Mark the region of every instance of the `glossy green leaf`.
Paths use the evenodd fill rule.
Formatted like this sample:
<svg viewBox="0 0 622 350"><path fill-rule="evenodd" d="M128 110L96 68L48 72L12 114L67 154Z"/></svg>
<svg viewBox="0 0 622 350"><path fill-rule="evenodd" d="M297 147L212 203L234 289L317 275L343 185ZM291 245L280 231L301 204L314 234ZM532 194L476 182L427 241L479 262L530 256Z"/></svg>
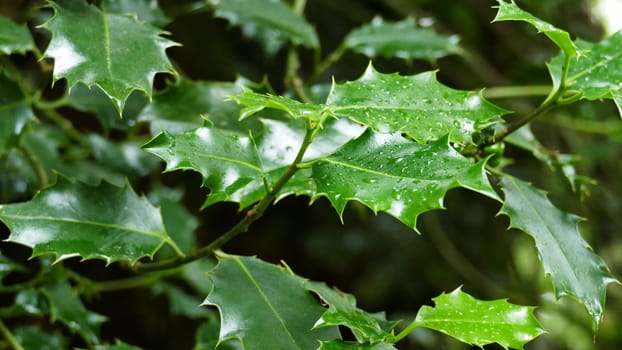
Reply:
<svg viewBox="0 0 622 350"><path fill-rule="evenodd" d="M220 341L237 338L245 349L317 349L320 340L327 340L339 338L339 333L337 327L325 327L311 330L313 326L324 310L305 288L303 279L282 268L251 257L220 255L217 267L208 274L213 283L213 288L203 305L217 306L221 316Z"/></svg>
<svg viewBox="0 0 622 350"><path fill-rule="evenodd" d="M69 340L64 338L61 332L57 331L48 332L36 326L17 327L13 332L16 340L24 349L33 350L64 350L68 348L67 341Z"/></svg>
<svg viewBox="0 0 622 350"><path fill-rule="evenodd" d="M459 288L448 294L443 294L433 299L434 307L422 306L417 315L415 320L420 326L436 330L449 335L463 342L481 347L488 344L497 343L505 349L510 348L522 349L525 344L545 332L533 315L533 307L520 306L511 304L504 300L485 301L477 300Z"/></svg>
<svg viewBox="0 0 622 350"><path fill-rule="evenodd" d="M80 255L83 259L102 259L109 263L122 260L134 263L139 259L146 256L152 257L164 243L173 244L164 229L159 210L151 205L147 200L136 195L128 185L122 188L103 182L96 187L70 181L60 177L56 185L47 188L37 193L33 199L27 202L0 206L0 218L12 232L7 240L33 248L32 257L48 254L54 255L57 261Z"/></svg>
<svg viewBox="0 0 622 350"><path fill-rule="evenodd" d="M356 299L352 295L344 293L329 287L324 283L310 281L306 283L307 288L317 294L323 302L328 305L328 309L315 324L316 328L328 326L345 326L351 329L358 342L363 343L368 342L373 344L386 340L391 334L392 329L398 322L388 322L383 314L371 314L356 307Z"/></svg>
<svg viewBox="0 0 622 350"><path fill-rule="evenodd" d="M68 283L64 282L54 284L45 286L42 290L43 294L48 298L51 317L54 322L58 321L64 324L68 329L74 333L78 333L86 342L93 344L99 342L99 332L100 324L107 320L104 316L94 313L86 309L79 298L75 294Z"/></svg>
<svg viewBox="0 0 622 350"><path fill-rule="evenodd" d="M577 60L573 60L568 68L567 79L567 84L569 89L580 92L582 99L593 100L597 100L605 98L614 100L618 107L622 117L622 53L620 49L622 46L622 32L618 32L598 43L592 43L581 40L576 41L577 46L588 52L584 56ZM561 78L564 61L563 56L557 56L548 63L550 73L554 81L558 82Z"/></svg>
<svg viewBox="0 0 622 350"><path fill-rule="evenodd" d="M523 21L528 23L540 32L543 33L561 49L567 57L581 56L582 52L572 41L568 32L558 28L534 16L518 7L513 0L509 3L502 0L498 0L499 5L497 15L493 21Z"/></svg>
<svg viewBox="0 0 622 350"><path fill-rule="evenodd" d="M322 342L319 350L396 350L397 348L390 344L386 343L377 343L372 345L362 344L357 344L346 342L339 340L333 340L331 341Z"/></svg>
<svg viewBox="0 0 622 350"><path fill-rule="evenodd" d="M315 48L319 46L319 41L314 28L301 17L296 14L282 0L208 0L215 8L215 16L227 19L231 24L240 26L244 34L259 41L266 52L272 55L286 42L290 42L310 48Z"/></svg>
<svg viewBox="0 0 622 350"><path fill-rule="evenodd" d="M241 94L230 96L234 101L246 107L241 110L240 118L245 119L252 115L265 109L270 108L283 111L293 118L305 118L315 122L319 122L325 119L325 114L330 112L326 105L309 103L303 103L283 96L267 94L262 94L256 93L249 89L245 89Z"/></svg>
<svg viewBox="0 0 622 350"><path fill-rule="evenodd" d="M106 13L125 14L136 16L141 21L148 22L158 27L162 27L170 22L170 20L159 7L157 0L134 0L130 1L122 0L105 0L101 3L103 8Z"/></svg>
<svg viewBox="0 0 622 350"><path fill-rule="evenodd" d="M164 32L143 22L139 22L135 17L104 13L97 8L82 1L68 0L49 2L55 13L53 17L41 26L52 33L52 39L44 55L54 59L54 81L65 77L70 88L80 81L88 86L98 85L112 101L119 114L123 111L126 100L133 90L141 90L151 97L153 77L159 72L175 72L165 53L165 49L176 44L160 36Z"/></svg>
<svg viewBox="0 0 622 350"><path fill-rule="evenodd" d="M150 172L159 170L159 162L155 158L140 150L140 146L145 140L120 141L108 139L97 134L91 134L87 136L87 140L90 145L95 160L110 170L118 172L131 179L141 176L147 176Z"/></svg>
<svg viewBox="0 0 622 350"><path fill-rule="evenodd" d="M119 118L119 114L107 95L98 86L93 86L90 88L83 84L77 84L71 88L66 97L66 101L67 105L80 111L93 113L105 129L127 130L136 124L136 118L139 112L144 108L148 101L144 94L136 91L132 92L127 99L121 118Z"/></svg>
<svg viewBox="0 0 622 350"><path fill-rule="evenodd" d="M0 16L0 53L8 55L15 53L24 53L33 49L34 47L34 42L28 28L24 25L19 25L8 18Z"/></svg>
<svg viewBox="0 0 622 350"><path fill-rule="evenodd" d="M0 73L0 156L6 153L10 148L14 147L17 143L28 122L36 120L27 97L22 93L19 85L3 73Z"/></svg>
<svg viewBox="0 0 622 350"><path fill-rule="evenodd" d="M461 91L452 89L443 85L437 81L435 72L427 72L412 76L400 76L396 74L383 74L378 72L370 65L362 77L355 81L334 85L327 102L335 115L345 117L383 133L401 132L420 142L436 140L451 132L451 141L471 141L471 136L476 132L494 123L498 117L507 112L483 99L481 92Z"/></svg>
<svg viewBox="0 0 622 350"><path fill-rule="evenodd" d="M459 54L463 51L458 44L459 40L458 36L454 35L447 36L439 34L431 28L419 28L412 17L396 22L384 21L381 17L376 17L368 24L354 30L348 34L344 41L346 47L369 57L383 56L388 57L396 57L408 60L415 59L424 59L432 62L439 58L454 54Z"/></svg>
<svg viewBox="0 0 622 350"><path fill-rule="evenodd" d="M139 115L138 120L149 122L151 130L155 135L162 130L166 130L171 133L178 133L199 127L203 124L204 119L208 119L216 127L229 130L238 131L243 134L248 134L249 130L259 131L262 126L255 120L251 120L239 122L240 109L235 102L228 100L229 96L242 93L241 83L194 81L181 78L174 83L170 85L162 92L155 94L152 101Z"/></svg>
<svg viewBox="0 0 622 350"><path fill-rule="evenodd" d="M418 144L407 139L398 134L383 134L368 132L350 142L337 152L313 164L313 178L317 185L317 196L326 196L341 216L348 201L357 200L370 208L375 212L384 211L397 218L408 226L416 229L417 216L426 211L443 208L443 197L448 190L455 187L464 187L493 198L498 198L488 181L484 170L485 160L474 164L449 146L447 137L425 145Z"/></svg>
<svg viewBox="0 0 622 350"><path fill-rule="evenodd" d="M570 296L577 299L586 307L592 319L593 332L597 330L604 308L606 289L607 284L615 281L612 275L608 273L606 264L599 256L594 253L588 243L582 238L577 226L580 218L576 216L558 209L549 200L544 192L519 179L506 175L502 180L505 196L505 202L500 212L510 218L512 228L518 228L533 237L540 259L547 274L551 276L557 297Z"/></svg>
<svg viewBox="0 0 622 350"><path fill-rule="evenodd" d="M158 156L167 162L166 171L189 169L199 172L204 178L203 184L211 190L205 204L206 206L222 201L238 202L242 209L263 198L266 192L262 178L266 178L271 184L276 181L293 161L304 138L305 122L301 120L295 120L289 123L271 120L262 120L266 129L258 135L251 137L225 131L215 128L203 127L178 135L174 135L165 131L143 146L145 150ZM334 152L337 148L362 132L362 128L345 120L330 120L317 135L314 141L306 151L304 160L312 160ZM313 194L314 186L309 177L309 169L299 171L282 190L279 198L291 194Z"/></svg>

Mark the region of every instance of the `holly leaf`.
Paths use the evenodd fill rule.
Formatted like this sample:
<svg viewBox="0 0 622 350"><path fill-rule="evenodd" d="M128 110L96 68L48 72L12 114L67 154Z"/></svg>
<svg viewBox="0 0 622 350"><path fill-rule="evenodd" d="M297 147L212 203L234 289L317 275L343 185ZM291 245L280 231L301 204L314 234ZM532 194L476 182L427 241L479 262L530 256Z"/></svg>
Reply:
<svg viewBox="0 0 622 350"><path fill-rule="evenodd" d="M424 306L418 311L415 321L420 326L436 330L446 334L466 343L480 347L488 344L497 343L505 349L510 348L523 349L525 344L545 332L533 315L534 308L510 304L505 300L483 301L477 300L459 288L448 294L443 294L433 299L434 307Z"/></svg>
<svg viewBox="0 0 622 350"><path fill-rule="evenodd" d="M173 68L165 53L166 48L177 44L160 36L164 32L131 16L104 13L93 5L86 4L84 1L60 0L49 3L55 13L53 17L40 26L52 32L52 39L45 53L46 57L53 58L55 62L53 76L55 81L65 77L70 88L80 81L88 86L98 85L111 100L120 116L128 96L135 90L143 91L150 97L152 93L152 82L156 73L161 72L175 73Z"/></svg>
<svg viewBox="0 0 622 350"><path fill-rule="evenodd" d="M316 48L320 45L314 27L293 11L284 3L280 0L229 0L225 1L208 0L215 7L215 16L224 18L234 25L241 26L242 32L248 37L258 39L266 53L274 55L284 43L289 42L311 48Z"/></svg>
<svg viewBox="0 0 622 350"><path fill-rule="evenodd" d="M0 52L9 55L15 53L24 53L33 49L34 47L34 42L28 28L24 25L19 25L8 18L0 16Z"/></svg>
<svg viewBox="0 0 622 350"><path fill-rule="evenodd" d="M500 21L523 21L528 23L534 27L539 32L543 33L562 50L565 56L569 58L582 55L582 50L577 47L573 41L572 41L568 32L558 28L549 23L538 18L518 7L513 0L509 4L503 0L498 0L499 5L497 14L493 22Z"/></svg>
<svg viewBox="0 0 622 350"><path fill-rule="evenodd" d="M473 164L448 145L448 136L426 145L418 144L406 139L399 134L381 134L368 131L360 137L348 143L335 153L313 164L313 179L317 186L317 196L326 196L341 217L347 203L352 200L359 201L376 212L381 211L388 213L416 230L417 215L426 211L443 208L443 197L448 190L455 187L464 187L493 198L498 198L488 181L484 170L485 160Z"/></svg>
<svg viewBox="0 0 622 350"><path fill-rule="evenodd" d="M117 0L105 0L101 3L103 8L106 13L125 14L136 16L141 21L147 22L159 27L163 27L171 21L160 8L157 0L135 0L131 1Z"/></svg>
<svg viewBox="0 0 622 350"><path fill-rule="evenodd" d="M346 37L344 41L346 47L369 57L383 56L388 57L396 57L407 60L422 59L433 62L442 57L454 54L459 54L463 51L458 44L459 40L457 35L444 36L439 34L431 28L423 28L417 27L414 18L408 18L398 22L386 21L377 16L369 23L350 32Z"/></svg>
<svg viewBox="0 0 622 350"><path fill-rule="evenodd" d="M155 94L151 103L140 113L138 120L150 122L151 131L155 134L163 130L173 133L180 133L200 126L206 118L217 127L224 129L237 131L243 134L247 134L249 130L261 130L261 124L254 120L238 121L240 114L240 108L233 102L228 100L228 96L242 93L242 88L238 83L220 82L192 81L180 77L176 82L170 85L162 92Z"/></svg>
<svg viewBox="0 0 622 350"><path fill-rule="evenodd" d="M64 338L63 334L59 330L47 331L36 326L27 326L14 329L13 332L17 343L21 345L23 349L42 350L65 349L68 347L68 340Z"/></svg>
<svg viewBox="0 0 622 350"><path fill-rule="evenodd" d="M400 76L396 74L383 74L378 72L370 65L362 77L355 81L334 85L327 102L336 116L346 117L382 133L402 132L420 143L438 139L450 132L452 141L470 142L472 134L496 122L498 117L506 113L506 111L486 101L479 92L453 90L436 81L436 72L427 72L411 76Z"/></svg>
<svg viewBox="0 0 622 350"><path fill-rule="evenodd" d="M89 88L83 84L77 84L71 88L67 95L65 100L68 106L80 111L91 113L95 116L106 130L114 129L121 130L127 130L136 124L136 118L138 114L145 106L148 102L144 94L135 91L131 93L127 99L120 119L116 108L110 102L109 98L99 87L95 86Z"/></svg>
<svg viewBox="0 0 622 350"><path fill-rule="evenodd" d="M358 344L346 342L339 340L334 340L330 341L322 342L319 350L396 350L397 348L390 344L382 342L383 343L369 344Z"/></svg>
<svg viewBox="0 0 622 350"><path fill-rule="evenodd" d="M290 98L277 95L256 93L246 87L243 92L239 94L231 96L231 99L235 101L239 104L245 106L240 112L240 119L245 119L267 108L275 109L285 112L290 116L294 118L305 118L315 122L320 122L324 120L327 113L331 113L325 105L310 103L304 103Z"/></svg>
<svg viewBox="0 0 622 350"><path fill-rule="evenodd" d="M285 269L262 261L255 258L220 254L218 266L207 274L213 283L213 288L202 305L217 306L221 317L219 342L237 338L245 349L316 349L320 341L340 338L338 327L325 327L318 329L312 329L315 322L322 314L324 310L305 288L304 280Z"/></svg>
<svg viewBox="0 0 622 350"><path fill-rule="evenodd" d="M53 322L59 321L65 325L72 333L78 333L88 343L93 344L99 342L99 330L100 324L106 320L106 317L92 312L86 309L79 298L75 295L68 282L61 282L45 286L42 290L43 294L48 298L50 314Z"/></svg>
<svg viewBox="0 0 622 350"><path fill-rule="evenodd" d="M265 125L264 131L256 135L245 136L211 127L203 127L177 135L164 131L142 147L147 151L167 161L166 171L187 169L199 172L203 178L203 185L211 190L204 207L222 201L238 202L241 210L261 199L266 193L264 178L271 184L275 183L283 174L294 160L304 138L306 123L302 120L294 120L290 122L282 122L268 119L262 121ZM346 142L362 133L362 128L345 120L332 120L326 123L306 152L303 160L312 160L333 152ZM293 194L312 194L315 187L309 178L310 169L302 169L297 172L280 193L278 198Z"/></svg>
<svg viewBox="0 0 622 350"><path fill-rule="evenodd" d="M351 295L336 290L329 287L324 283L309 281L306 283L307 289L317 294L323 302L328 305L328 309L315 324L315 328L330 326L345 326L351 329L358 342L363 343L368 342L373 344L384 341L390 336L393 329L398 322L388 322L383 314L371 314L356 307L356 299Z"/></svg>
<svg viewBox="0 0 622 350"><path fill-rule="evenodd" d="M4 73L0 73L0 156L4 154L10 149L16 145L20 136L29 122L36 120L28 98L22 92L18 84L8 77Z"/></svg>
<svg viewBox="0 0 622 350"><path fill-rule="evenodd" d="M57 262L72 257L80 256L84 259L103 259L109 264L116 261L129 261L133 263L145 256L153 257L156 251L165 243L174 246L173 242L165 232L159 210L151 205L145 198L137 196L129 186L117 187L104 182L97 186L90 186L78 182L74 183L60 176L58 181L54 186L43 189L28 202L4 205L0 205L0 218L9 228L11 233L7 240L33 248L32 257L48 254L54 255Z"/></svg>
<svg viewBox="0 0 622 350"><path fill-rule="evenodd" d="M622 44L622 32L618 32L596 44L581 40L575 41L578 47L589 52L576 61L572 61L568 68L567 77L567 84L570 89L577 91L581 93L581 98L586 100L613 99L617 106L622 118L622 52L619 51ZM553 80L558 83L561 80L564 58L558 55L549 62L548 67Z"/></svg>
<svg viewBox="0 0 622 350"><path fill-rule="evenodd" d="M599 256L594 253L588 243L582 238L577 225L581 218L560 210L551 203L544 192L525 182L506 174L502 180L505 197L505 201L500 213L508 216L511 222L510 227L520 229L534 238L538 253L546 274L551 276L555 290L556 297L569 296L575 298L585 306L591 318L593 331L596 333L604 308L606 289L607 284L615 281L614 277L608 272L606 264Z"/></svg>

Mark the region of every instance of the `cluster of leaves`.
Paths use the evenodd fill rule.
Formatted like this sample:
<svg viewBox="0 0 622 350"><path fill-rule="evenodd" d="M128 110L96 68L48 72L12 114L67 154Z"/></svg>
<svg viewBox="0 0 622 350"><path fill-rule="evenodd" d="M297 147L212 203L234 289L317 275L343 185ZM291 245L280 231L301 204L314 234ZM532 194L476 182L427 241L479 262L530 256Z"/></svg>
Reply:
<svg viewBox="0 0 622 350"><path fill-rule="evenodd" d="M314 27L303 18L304 1L254 0L213 1L197 6L241 29L243 34L259 42L268 56L287 49L287 90L278 95L267 83L192 81L176 72L165 51L174 45L160 28L169 21L154 1L103 0L99 6L80 0L48 1L53 15L37 28L52 35L46 50L40 53L28 28L0 16L0 151L3 185L10 190L1 192L0 219L11 231L2 252L21 244L32 249L29 265L0 254L0 292L14 296L14 304L0 309L3 320L41 317L64 325L65 333L44 331L33 326L8 326L0 320L6 348L38 348L34 343L67 345L67 331L77 334L85 346L101 349L134 349L123 342L107 346L98 334L105 317L87 310L81 299L111 290L147 284L169 296L173 310L188 317L205 320L197 333L197 348L292 349L389 349L417 328L430 328L477 347L496 342L504 348L521 348L544 331L533 315L533 307L514 305L505 300L481 301L458 289L433 299L435 306L423 306L408 325L359 309L353 296L296 275L287 265L276 266L252 257L225 254L219 249L257 221L273 202L290 195L327 198L341 217L348 202L356 201L376 212L386 212L417 232L417 216L442 207L447 191L458 186L482 194L482 200L498 201L513 227L532 236L545 272L552 278L556 298L570 295L586 307L595 333L603 314L607 284L616 281L601 258L593 252L576 227L580 218L557 208L540 189L503 171L508 161L497 151L507 142L531 151L547 164L562 164L558 155L545 152L527 127L530 121L554 108L580 100L613 99L622 113L622 79L621 32L598 42L572 41L568 33L520 9L516 4L499 1L496 21L524 21L547 36L561 51L547 63L553 81L550 93L538 108L523 116L501 119L508 111L486 100L481 91L460 91L439 83L433 70L410 76L380 73L371 64L356 81L315 83L348 49L370 57L432 60L464 52L455 36L443 36L428 28L419 28L412 18L394 22L377 19L347 35L339 47L316 65L307 83L299 75L299 56L308 50L320 53L320 41ZM202 248L195 241L196 221L179 202L182 192L161 186L148 188L148 198L137 195L130 183L159 171L158 157L166 162L166 171L189 170L199 173L209 193L202 208L222 202L236 202L246 215L228 231ZM128 279L97 282L63 266L64 259L103 259L107 265L117 263L136 274ZM67 109L95 114L100 132L77 131L67 117ZM14 63L16 54L38 57L41 78L34 82ZM164 277L180 279L196 293L206 296L201 308L197 299ZM67 90L52 99L43 90L62 80ZM168 87L153 94L155 75L165 77ZM574 171L566 171L570 183L579 186ZM339 327L349 329L354 339L344 339ZM116 131L128 136L125 142L114 142Z"/></svg>

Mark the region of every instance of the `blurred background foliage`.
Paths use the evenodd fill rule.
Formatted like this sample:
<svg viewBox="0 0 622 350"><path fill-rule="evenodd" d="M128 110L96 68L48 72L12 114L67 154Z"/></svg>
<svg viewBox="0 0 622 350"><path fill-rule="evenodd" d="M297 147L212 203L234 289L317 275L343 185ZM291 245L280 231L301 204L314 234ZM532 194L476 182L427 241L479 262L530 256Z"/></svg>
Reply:
<svg viewBox="0 0 622 350"><path fill-rule="evenodd" d="M529 237L516 231L507 231L508 219L496 216L500 204L464 190L452 190L445 199L446 210L423 214L419 220L420 236L388 215L375 215L356 203L348 205L343 224L324 198L309 206L308 198L287 198L277 203L251 230L224 247L228 253L254 255L277 264L282 259L299 275L324 281L356 296L361 307L370 311L386 310L391 318L411 318L422 304L431 304L431 298L462 285L465 291L481 299L509 297L512 303L541 306L535 313L549 333L530 343L526 349L622 349L622 288L610 285L604 321L594 344L586 311L572 299L554 303L551 284L544 275ZM379 71L412 74L437 68L440 81L456 89L473 89L509 85L548 85L550 81L545 62L555 54L555 47L526 24L514 22L490 23L495 16L494 1L472 0L307 0L305 16L317 29L325 55L334 50L349 31L379 16L396 21L410 16L431 24L442 33L459 35L467 55L441 58L435 67L421 61L407 62L395 59L378 59L373 62ZM550 169L524 150L508 147L504 155L513 160L513 172L554 194L550 198L561 208L590 219L580 224L583 235L607 262L615 276L622 276L622 179L622 124L612 102L582 102L547 113L531 125L544 147L576 156L576 173L596 180L575 192L557 169ZM266 76L276 91L283 91L285 49L268 58L257 44L208 11L198 9L193 1L159 0L162 9L173 20L164 27L180 45L167 51L181 73L196 80L234 80L240 76L259 82ZM148 349L191 349L197 323L190 318L172 315L166 295L138 290L109 293L89 302L88 307L111 318L102 328L104 338L111 340L117 337ZM594 13L595 0L522 0L519 6L580 38L598 42L607 28ZM165 184L185 188L183 200L198 219L197 240L206 244L239 219L236 205L222 204L197 212L207 191L198 189L201 183L199 174L177 172L160 175ZM368 58L350 51L320 78L325 82L357 79L368 65ZM449 338L423 329L413 333L409 340L400 344L401 349L464 349L469 348ZM45 19L30 13L37 1L0 1L0 13L17 21L30 21L31 28ZM105 269L102 262L93 261L77 264L69 260L68 265L93 278L106 279L125 275L121 269ZM492 100L499 105L519 112L534 109L543 97ZM301 49L303 79L309 73L312 53ZM150 186L150 176L135 174L134 187ZM47 44L46 34L34 28L41 49ZM89 119L73 119L78 128L89 128ZM25 67L29 65L28 59L15 58Z"/></svg>

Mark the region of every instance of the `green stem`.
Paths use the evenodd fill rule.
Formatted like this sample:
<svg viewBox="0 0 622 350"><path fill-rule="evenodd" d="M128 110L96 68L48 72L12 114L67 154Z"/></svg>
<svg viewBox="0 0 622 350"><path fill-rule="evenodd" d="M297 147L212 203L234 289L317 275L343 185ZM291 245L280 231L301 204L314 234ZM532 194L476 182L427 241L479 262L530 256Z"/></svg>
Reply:
<svg viewBox="0 0 622 350"><path fill-rule="evenodd" d="M390 342L391 343L396 343L407 336L409 334L417 328L422 326L422 323L418 322L415 318L409 325L396 335L391 337Z"/></svg>
<svg viewBox="0 0 622 350"><path fill-rule="evenodd" d="M53 109L42 108L41 110L47 118L53 122L61 128L71 139L75 141L79 144L85 147L90 147L90 146L86 138L83 134L73 127L72 123L57 112Z"/></svg>
<svg viewBox="0 0 622 350"><path fill-rule="evenodd" d="M488 146L499 142L512 133L533 120L556 106L556 98L554 99L548 99L532 112L522 117L511 123L506 127L498 131L491 140L486 142L481 146Z"/></svg>
<svg viewBox="0 0 622 350"><path fill-rule="evenodd" d="M566 55L560 79L558 83L554 83L554 88L550 92L546 99L535 110L511 123L505 128L497 132L492 139L486 141L480 146L488 146L502 141L504 138L541 115L555 107L573 102L580 98L580 93L575 93L565 97L565 95L570 92L567 86L567 77L571 59L570 57Z"/></svg>
<svg viewBox="0 0 622 350"><path fill-rule="evenodd" d="M4 335L5 338L14 350L24 350L24 348L20 345L11 332L6 326L2 320L0 318L0 333Z"/></svg>
<svg viewBox="0 0 622 350"><path fill-rule="evenodd" d="M337 49L327 56L324 60L317 64L314 72L309 80L313 82L317 80L321 74L325 72L328 68L340 59L347 50L345 43L342 43Z"/></svg>
<svg viewBox="0 0 622 350"><path fill-rule="evenodd" d="M137 266L137 270L142 271L154 271L175 268L209 255L240 234L247 231L252 223L260 218L282 189L298 170L298 165L302 160L306 151L320 128L320 124L314 126L308 121L306 134L294 161L288 168L283 176L272 186L272 190L265 195L253 208L246 212L246 215L234 226L225 233L206 246L186 256L158 262L141 264Z"/></svg>
<svg viewBox="0 0 622 350"><path fill-rule="evenodd" d="M488 99L493 99L521 97L528 96L547 96L551 91L551 85L529 85L527 86L506 86L492 87L484 89L483 92L484 97Z"/></svg>
<svg viewBox="0 0 622 350"><path fill-rule="evenodd" d="M306 93L304 89L304 85L297 73L300 65L296 49L296 46L292 44L289 49L287 57L287 64L285 82L293 88L297 95L303 102L312 103L314 102Z"/></svg>
<svg viewBox="0 0 622 350"><path fill-rule="evenodd" d="M19 146L20 151L21 151L35 172L40 184L40 188L46 187L49 183L49 179L45 170L40 161L33 154L28 147L21 142Z"/></svg>
<svg viewBox="0 0 622 350"><path fill-rule="evenodd" d="M174 275L179 273L179 271L174 269L164 271L146 274L122 279L99 282L93 286L93 291L100 293L102 293L137 288L151 285L164 277Z"/></svg>
<svg viewBox="0 0 622 350"><path fill-rule="evenodd" d="M618 120L607 121L599 120L589 120L569 117L561 115L558 115L553 118L542 119L541 122L562 128L579 132L610 136L618 134L622 134L622 126Z"/></svg>
<svg viewBox="0 0 622 350"><path fill-rule="evenodd" d="M55 109L69 105L66 97L62 98L54 101L49 102L44 100L38 99L36 100L35 105L38 109L46 110Z"/></svg>

